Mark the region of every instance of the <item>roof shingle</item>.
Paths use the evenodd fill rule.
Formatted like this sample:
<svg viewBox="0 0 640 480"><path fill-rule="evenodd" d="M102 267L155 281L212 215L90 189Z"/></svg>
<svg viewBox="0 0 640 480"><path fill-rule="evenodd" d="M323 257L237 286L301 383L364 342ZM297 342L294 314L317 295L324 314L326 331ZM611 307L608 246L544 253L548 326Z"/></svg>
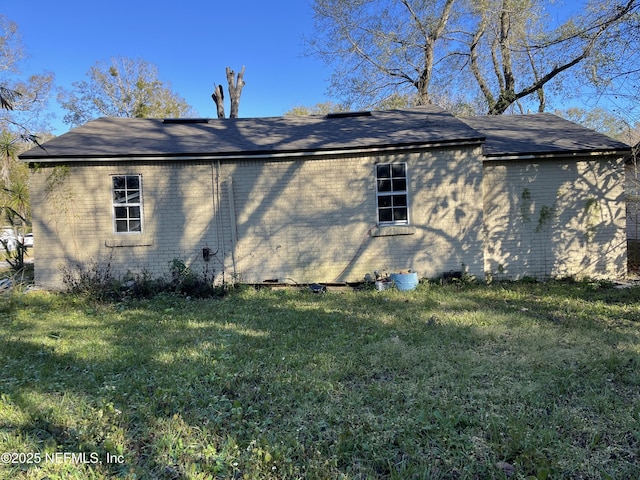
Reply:
<svg viewBox="0 0 640 480"><path fill-rule="evenodd" d="M418 108L332 116L297 116L227 119L171 119L173 120L105 117L87 123L26 152L19 157L23 160L43 162L70 159L121 159L147 157L157 158L204 157L246 157L284 153L336 152L363 149L378 149L449 144L483 143L485 158L495 157L617 151L628 152L630 146L551 114L494 116L457 118L436 106L423 106Z"/></svg>
<svg viewBox="0 0 640 480"><path fill-rule="evenodd" d="M469 117L461 118L465 123L485 136L484 154L488 157L503 156L511 156L614 151L627 151L630 146L604 135L549 113L539 113L537 114Z"/></svg>
<svg viewBox="0 0 640 480"><path fill-rule="evenodd" d="M315 152L370 148L468 142L482 142L483 136L461 121L437 107L423 107L415 109L373 112L369 115L341 116L330 118L323 116L294 116L259 118L217 119L181 122L177 121L165 122L160 119L114 118L99 118L43 144L43 148L34 148L20 156L24 160L40 160L70 158L113 158L151 156L198 156L253 155L283 152Z"/></svg>

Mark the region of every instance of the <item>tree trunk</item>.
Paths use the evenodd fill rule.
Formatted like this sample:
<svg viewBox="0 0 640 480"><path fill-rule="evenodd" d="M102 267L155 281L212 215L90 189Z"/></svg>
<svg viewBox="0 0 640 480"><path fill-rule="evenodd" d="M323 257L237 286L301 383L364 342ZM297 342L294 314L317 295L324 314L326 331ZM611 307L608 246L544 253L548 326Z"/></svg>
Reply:
<svg viewBox="0 0 640 480"><path fill-rule="evenodd" d="M230 97L230 118L238 118L239 105L241 92L245 84L243 79L245 68L243 65L241 72L237 74L237 81L234 77L236 73L228 67L226 69L226 73Z"/></svg>
<svg viewBox="0 0 640 480"><path fill-rule="evenodd" d="M211 94L213 100L216 105L218 118L225 118L224 101L224 96L223 89L221 85L214 85L214 93Z"/></svg>

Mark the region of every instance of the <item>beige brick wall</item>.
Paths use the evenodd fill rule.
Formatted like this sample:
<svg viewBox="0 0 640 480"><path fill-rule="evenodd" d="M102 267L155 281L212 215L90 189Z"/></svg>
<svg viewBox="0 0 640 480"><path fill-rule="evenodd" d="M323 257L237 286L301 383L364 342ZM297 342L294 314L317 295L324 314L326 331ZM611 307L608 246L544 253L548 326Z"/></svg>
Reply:
<svg viewBox="0 0 640 480"><path fill-rule="evenodd" d="M626 258L623 165L621 160L548 160L537 162L480 162L480 149L439 149L391 155L212 162L127 162L108 164L73 163L66 167L42 166L31 173L31 189L35 238L36 282L47 287L62 287L61 267L78 264L109 266L114 277L144 270L155 277L168 275L170 261L180 258L197 273L216 271L217 281L261 282L267 280L306 282L359 281L374 270L394 271L411 268L424 278L463 268L482 279L485 271L498 278L544 277L565 275L615 277L624 276ZM410 228L385 228L376 226L375 163L407 162L410 204ZM111 205L111 178L115 174L142 174L144 229L143 234L114 235ZM208 263L202 259L202 248L209 248L213 255Z"/></svg>
<svg viewBox="0 0 640 480"><path fill-rule="evenodd" d="M200 271L205 265L197 265L197 260L202 258L202 247L217 245L213 188L215 181L215 165L204 163L167 163L74 164L64 167L41 167L33 171L30 179L32 196L34 237L39 239L35 252L36 282L47 287L62 287L62 267L77 264L89 265L96 263L102 267L108 264L113 275L120 278L128 272L147 272L155 277L168 274L168 264L174 257L185 260ZM113 234L111 191L111 175L142 174L143 234ZM64 177L52 188L52 177ZM61 168L67 169L67 175L60 175Z"/></svg>
<svg viewBox="0 0 640 480"><path fill-rule="evenodd" d="M561 160L484 162L484 212L486 241L485 258L485 270L494 277L516 279L526 276L541 278L570 276L619 278L625 275L626 263L624 180L624 166L621 159Z"/></svg>
<svg viewBox="0 0 640 480"><path fill-rule="evenodd" d="M481 209L478 200L481 190L479 151L442 150L389 156L364 156L350 159L331 158L302 161L242 162L229 166L226 175L233 178L238 240L236 251L237 271L245 282L259 282L269 279L291 279L297 282L361 281L366 274L378 270L394 271L411 268L422 276L431 277L450 270L460 270L463 264L474 274L482 274ZM406 235L385 235L390 229L376 229L375 163L406 162L408 166L411 233Z"/></svg>
<svg viewBox="0 0 640 480"><path fill-rule="evenodd" d="M61 267L79 263L109 265L113 276L145 271L154 276L168 275L168 263L177 258L187 262L196 273L216 271L219 280L236 278L247 283L273 279L305 282L358 281L373 270L396 270L410 268L426 278L463 267L476 276L483 272L480 150L468 149L433 149L428 151L391 155L280 160L254 160L226 162L127 162L108 164L73 163L66 167L45 166L32 170L31 185L36 249L36 282L47 287L62 287ZM375 163L406 162L408 166L411 228L390 236L391 229L376 228ZM111 207L111 178L115 174L142 174L144 229L142 234L114 234ZM209 248L213 254L210 263L202 260L202 248Z"/></svg>
<svg viewBox="0 0 640 480"><path fill-rule="evenodd" d="M627 238L630 240L640 240L640 167L635 161L626 165L626 189L627 195L626 199L627 203Z"/></svg>

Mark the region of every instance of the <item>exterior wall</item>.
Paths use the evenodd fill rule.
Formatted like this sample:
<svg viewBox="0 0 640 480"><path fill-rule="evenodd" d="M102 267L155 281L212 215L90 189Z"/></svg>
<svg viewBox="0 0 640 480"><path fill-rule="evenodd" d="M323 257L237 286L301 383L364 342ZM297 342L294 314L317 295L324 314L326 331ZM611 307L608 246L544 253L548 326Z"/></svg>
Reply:
<svg viewBox="0 0 640 480"><path fill-rule="evenodd" d="M519 161L485 161L484 168L485 271L494 278L518 279L527 276L538 278L561 277L565 276L619 278L626 274L624 166L621 158L602 159Z"/></svg>
<svg viewBox="0 0 640 480"><path fill-rule="evenodd" d="M640 174L639 167L635 161L626 165L627 216L627 240L640 241Z"/></svg>
<svg viewBox="0 0 640 480"><path fill-rule="evenodd" d="M155 277L168 274L170 260L182 259L191 264L202 257L202 248L218 246L217 229L223 228L214 222L213 213L216 207L213 186L215 182L215 165L204 163L179 163L171 162L151 164L124 162L111 164L77 163L52 167L46 165L32 171L30 181L33 210L33 231L40 244L34 252L36 283L44 286L57 288L62 287L62 269L78 265L108 267L114 276L121 277L130 272L146 272ZM143 220L143 234L113 234L111 175L142 174ZM203 262L195 268L210 267Z"/></svg>
<svg viewBox="0 0 640 480"><path fill-rule="evenodd" d="M215 273L217 281L261 282L267 280L310 282L358 281L375 270L395 271L409 268L427 278L465 267L472 275L483 275L482 210L479 200L482 188L480 148L439 149L395 155L216 162L123 162L110 164L76 163L56 167L45 165L31 172L34 235L37 239L36 283L48 287L62 287L62 269L76 264L109 266L113 276L122 277L128 272L146 272L155 277L168 274L170 261L180 258L197 273ZM380 227L376 225L375 163L406 162L408 167L410 227ZM111 175L142 174L143 230L141 234L113 234ZM203 260L204 247L212 253L209 263Z"/></svg>
<svg viewBox="0 0 640 480"><path fill-rule="evenodd" d="M229 175L233 180L238 239L235 258L242 281L253 283L271 279L313 282L361 281L367 273L411 269L424 277L433 277L450 270L461 270L463 263L473 275L482 275L481 208L477 201L481 191L481 165L479 159L479 149L462 151L441 149L409 154L373 157L367 156L349 159L327 158L322 160L265 162L257 165L253 162L241 162L230 167ZM406 162L408 171L411 227L376 227L375 163Z"/></svg>

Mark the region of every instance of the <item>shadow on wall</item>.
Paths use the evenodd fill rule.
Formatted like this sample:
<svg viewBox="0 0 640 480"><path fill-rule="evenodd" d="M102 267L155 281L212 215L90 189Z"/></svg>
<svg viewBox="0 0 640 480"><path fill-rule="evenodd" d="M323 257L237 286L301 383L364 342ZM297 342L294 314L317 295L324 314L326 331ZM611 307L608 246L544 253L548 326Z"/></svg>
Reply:
<svg viewBox="0 0 640 480"><path fill-rule="evenodd" d="M183 260L196 271L216 272L219 281L261 282L267 279L291 279L302 282L360 281L375 270L401 270L410 268L426 276L436 276L448 270L460 270L464 263L476 275L482 274L481 213L479 201L481 184L479 167L456 168L462 161L474 166L479 163L472 152L442 150L393 156L310 159L270 161L261 160L220 163L170 162L159 164L126 164L126 172L120 165L75 167L66 187L74 191L77 178L86 181L89 175L102 179L96 190L110 192L110 172L143 174L144 232L139 235L113 235L109 194L86 203L73 202L74 213L57 218L55 237L63 254L59 258L71 263L110 259L113 274L123 275L130 271L145 271L153 275L166 274L168 264L175 258ZM399 162L407 162L410 173L410 203L412 222L410 232L374 234L377 214L374 169L376 162ZM91 215L93 237L77 228L78 218ZM69 251L71 243L60 241L70 235L83 247ZM207 252L209 263L204 260L203 251Z"/></svg>
<svg viewBox="0 0 640 480"><path fill-rule="evenodd" d="M593 276L620 277L624 275L626 254L624 232L624 196L620 175L620 164L617 160L569 162L547 160L536 164L521 162L498 163L489 161L485 166L485 228L487 239L485 267L493 278L517 279L526 276L542 278L573 276Z"/></svg>

